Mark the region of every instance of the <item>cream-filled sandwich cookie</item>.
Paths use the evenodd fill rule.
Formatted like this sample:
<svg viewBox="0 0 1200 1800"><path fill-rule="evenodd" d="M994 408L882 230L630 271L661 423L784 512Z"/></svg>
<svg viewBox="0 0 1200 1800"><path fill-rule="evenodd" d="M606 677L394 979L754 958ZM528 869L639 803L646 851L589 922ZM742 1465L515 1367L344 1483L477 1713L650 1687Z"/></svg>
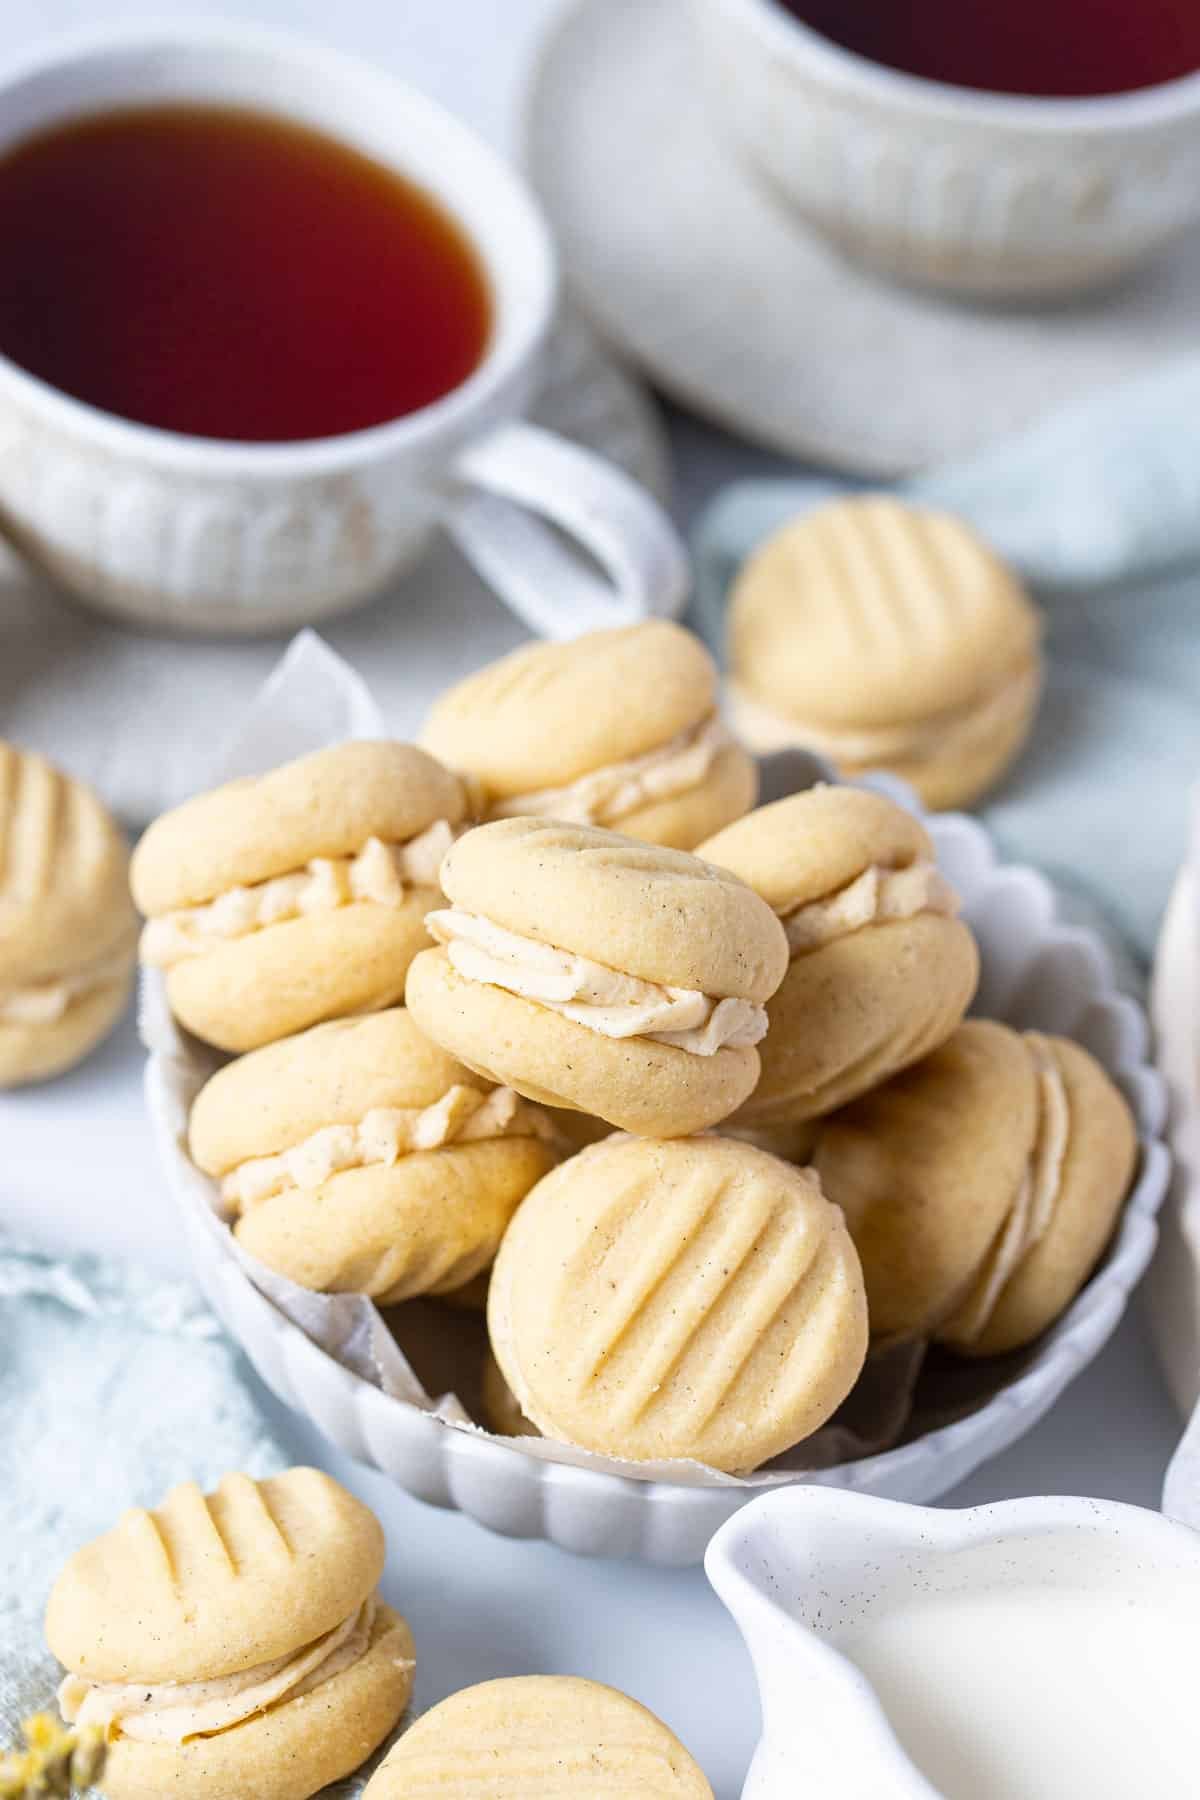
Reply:
<svg viewBox="0 0 1200 1800"><path fill-rule="evenodd" d="M426 925L440 947L417 956L408 975L407 1003L421 1027L468 1066L540 1103L591 1113L622 1129L653 1136L685 1135L718 1122L750 1095L760 1073L756 1046L766 1030L765 1005L788 966L786 938L770 909L741 881L686 854L589 827L513 818L481 826L460 838L442 866L442 883L450 905L431 914Z"/></svg>
<svg viewBox="0 0 1200 1800"><path fill-rule="evenodd" d="M314 1291L364 1293L387 1305L423 1294L459 1291L491 1263L508 1220L526 1193L556 1162L553 1131L543 1112L506 1087L492 1087L426 1038L403 1008L331 1022L226 1064L203 1088L192 1109L189 1131L191 1156L216 1181L239 1243L269 1267Z"/></svg>
<svg viewBox="0 0 1200 1800"><path fill-rule="evenodd" d="M1070 1040L969 1020L933 1055L824 1122L813 1161L827 1190L842 1206L863 1262L873 1330L879 1336L928 1336L968 1356L1011 1351L1032 1341L1063 1312L1093 1271L1111 1235L1132 1178L1137 1152L1135 1124L1122 1096L1094 1058Z"/></svg>
<svg viewBox="0 0 1200 1800"><path fill-rule="evenodd" d="M758 1087L736 1116L738 1126L791 1126L832 1110L933 1050L962 1021L978 980L978 952L969 928L956 917L958 899L938 870L929 834L907 811L877 793L849 787L820 786L759 809L700 846L703 857L733 871L758 892L781 919L791 958L782 984L768 1006L770 1028L760 1049L763 1070Z"/></svg>
<svg viewBox="0 0 1200 1800"><path fill-rule="evenodd" d="M817 1177L736 1140L707 1135L685 1140L647 1141L618 1135L585 1151L538 1183L507 1230L493 1272L487 1321L495 1358L518 1406L543 1434L602 1454L638 1461L689 1458L734 1474L748 1472L809 1436L835 1412L861 1372L867 1348L867 1310L860 1262L839 1209L824 1197Z"/></svg>
<svg viewBox="0 0 1200 1800"><path fill-rule="evenodd" d="M712 1790L700 1769L672 1732L654 1714L618 1690L576 1677L525 1676L491 1681L458 1692L422 1716L394 1746L369 1783L363 1800L477 1800L570 1800L577 1795L606 1795L612 1800L712 1800Z"/></svg>
<svg viewBox="0 0 1200 1800"><path fill-rule="evenodd" d="M665 620L587 634L572 641L533 644L485 668L444 694L430 713L421 741L446 764L473 777L483 793L486 817L536 816L617 830L628 836L686 850L753 806L758 791L755 762L723 726L717 708L716 666L697 637Z"/></svg>
<svg viewBox="0 0 1200 1800"><path fill-rule="evenodd" d="M164 969L170 1005L181 1022L203 1040L232 1052L251 1050L325 1020L389 1006L401 999L407 967L427 941L423 916L439 903L438 868L468 807L463 784L423 751L401 743L354 741L304 757L260 777L237 781L186 802L151 825L133 854L133 895L148 918L141 942L142 962Z"/></svg>
<svg viewBox="0 0 1200 1800"><path fill-rule="evenodd" d="M0 742L0 1089L53 1077L78 1063L110 1033L127 1006L135 972L138 923L128 890L129 849L118 826L95 794L39 756Z"/></svg>
<svg viewBox="0 0 1200 1800"><path fill-rule="evenodd" d="M961 520L877 494L823 504L774 533L747 561L733 588L729 618L730 718L744 741L761 754L799 743L825 755L846 775L886 767L910 781L928 807L968 805L999 778L1021 748L1031 728L1042 684L1039 617L1027 594L999 558Z"/></svg>
<svg viewBox="0 0 1200 1800"><path fill-rule="evenodd" d="M261 1481L231 1473L208 1495L191 1482L177 1487L153 1510L135 1509L69 1560L52 1589L45 1622L49 1648L68 1671L58 1694L67 1721L103 1729L109 1744L103 1790L116 1800L305 1800L360 1765L391 1731L409 1701L414 1663L413 1639L405 1621L380 1601L376 1591L384 1564L384 1536L374 1515L326 1474L301 1467Z"/></svg>

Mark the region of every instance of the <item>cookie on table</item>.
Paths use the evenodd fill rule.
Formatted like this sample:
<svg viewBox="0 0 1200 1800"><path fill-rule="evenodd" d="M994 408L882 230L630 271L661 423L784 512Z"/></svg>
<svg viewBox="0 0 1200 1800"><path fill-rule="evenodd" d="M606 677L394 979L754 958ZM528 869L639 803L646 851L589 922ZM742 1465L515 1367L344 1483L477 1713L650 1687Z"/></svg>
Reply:
<svg viewBox="0 0 1200 1800"><path fill-rule="evenodd" d="M421 741L449 767L468 773L480 786L486 817L539 816L618 830L628 836L686 850L753 806L757 793L757 765L722 725L717 709L718 681L714 662L698 639L678 625L658 620L584 635L570 642L536 643L488 666L442 695L427 720Z"/></svg>
<svg viewBox="0 0 1200 1800"><path fill-rule="evenodd" d="M442 865L442 883L450 904L425 921L439 947L416 956L408 976L407 1003L421 1028L468 1066L538 1102L590 1113L622 1129L655 1136L683 1135L714 1124L747 1098L759 1077L758 1042L766 1028L765 1004L787 969L787 941L770 908L739 880L686 854L593 828L540 820L510 819L483 825L461 837Z"/></svg>
<svg viewBox="0 0 1200 1800"><path fill-rule="evenodd" d="M119 827L94 792L38 755L0 742L0 1089L51 1078L79 1063L110 1033L127 1007L135 971L138 922L128 890L129 849Z"/></svg>
<svg viewBox="0 0 1200 1800"><path fill-rule="evenodd" d="M745 742L761 754L798 744L824 754L847 776L887 768L908 780L931 809L969 804L1001 778L1031 730L1042 683L1039 615L1015 576L963 521L882 495L864 495L823 504L774 533L748 560L733 587L728 626L731 719Z"/></svg>
<svg viewBox="0 0 1200 1800"><path fill-rule="evenodd" d="M638 1461L690 1458L731 1473L746 1473L808 1437L835 1412L861 1372L868 1343L867 1309L860 1263L840 1211L826 1199L816 1177L739 1141L713 1136L656 1142L618 1135L579 1154L538 1184L510 1224L496 1259L489 1296L488 1327L496 1362L519 1408L546 1435L602 1454Z"/></svg>
<svg viewBox="0 0 1200 1800"><path fill-rule="evenodd" d="M709 1783L679 1740L654 1714L620 1691L578 1677L527 1676L490 1681L458 1692L422 1716L394 1746L369 1783L363 1800L416 1800L419 1795L488 1796L492 1800L530 1800L530 1796L605 1795L615 1800L713 1800Z"/></svg>
<svg viewBox="0 0 1200 1800"><path fill-rule="evenodd" d="M403 1008L331 1022L228 1063L203 1088L192 1109L189 1132L192 1159L218 1183L239 1243L266 1265L312 1291L364 1293L384 1303L460 1290L490 1265L508 1220L526 1193L556 1162L552 1131L543 1114L509 1089L492 1087L426 1038Z"/></svg>
<svg viewBox="0 0 1200 1800"><path fill-rule="evenodd" d="M915 817L880 794L850 787L820 786L759 809L700 846L703 857L734 872L759 893L781 919L791 954L787 974L768 1006L769 1030L760 1048L762 1074L758 1087L737 1114L737 1125L789 1127L832 1110L935 1049L961 1021L975 991L980 963L973 935L957 917L958 898L937 870L932 840Z"/></svg>
<svg viewBox="0 0 1200 1800"><path fill-rule="evenodd" d="M875 1335L929 1337L969 1357L1012 1351L1033 1341L1063 1312L1090 1276L1110 1238L1134 1174L1137 1152L1136 1125L1122 1096L1095 1058L1072 1041L984 1021L968 1021L931 1057L824 1121L813 1161L827 1192L841 1205L861 1256Z"/></svg>
<svg viewBox="0 0 1200 1800"><path fill-rule="evenodd" d="M376 1594L386 1554L382 1530L373 1514L327 1475L299 1467L261 1481L231 1473L207 1496L192 1482L174 1488L154 1511L135 1509L69 1560L52 1589L45 1621L49 1648L68 1671L58 1696L66 1720L103 1729L110 1744L103 1788L111 1800L214 1800L305 1800L356 1768L384 1740L404 1711L411 1691L414 1651L410 1628Z"/></svg>
<svg viewBox="0 0 1200 1800"><path fill-rule="evenodd" d="M175 1015L194 1035L228 1052L251 1050L326 1020L392 1005L401 998L408 964L425 943L424 914L439 903L437 869L468 806L462 782L416 746L357 740L301 758L259 777L236 781L194 798L156 820L136 847L132 868L133 895L148 919L141 941L142 961L164 969L168 997Z"/></svg>

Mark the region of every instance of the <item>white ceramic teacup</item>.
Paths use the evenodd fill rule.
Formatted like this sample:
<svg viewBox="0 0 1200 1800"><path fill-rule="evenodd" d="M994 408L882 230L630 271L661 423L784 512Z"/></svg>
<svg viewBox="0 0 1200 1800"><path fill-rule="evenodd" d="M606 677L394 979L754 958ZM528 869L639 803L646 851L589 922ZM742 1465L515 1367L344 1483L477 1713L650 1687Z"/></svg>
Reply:
<svg viewBox="0 0 1200 1800"><path fill-rule="evenodd" d="M1062 99L983 92L900 72L843 48L771 0L692 0L704 53L713 112L751 168L764 177L783 204L857 258L898 278L970 296L1062 295L1110 281L1200 221L1200 73L1114 95ZM1128 30L1135 30L1136 6L1130 9Z"/></svg>
<svg viewBox="0 0 1200 1800"><path fill-rule="evenodd" d="M64 395L0 355L0 525L21 552L78 596L113 614L185 630L262 631L318 619L353 605L417 559L437 523L445 526L504 599L537 631L554 636L680 609L686 588L686 559L666 516L649 496L605 461L519 419L534 392L556 298L556 258L542 218L522 182L466 127L405 85L361 63L278 34L226 24L110 29L60 40L0 71L0 152L37 131L77 117L129 104L182 102L247 107L306 123L406 174L435 196L462 225L484 262L493 294L493 329L483 360L461 385L433 404L389 423L337 437L287 444L242 444L181 435L133 424Z"/></svg>
<svg viewBox="0 0 1200 1800"><path fill-rule="evenodd" d="M914 1595L928 1602L1014 1595L1026 1609L1036 1591L1054 1606L1056 1595L1110 1596L1116 1631L1131 1617L1121 1600L1138 1593L1157 1603L1165 1596L1193 1596L1200 1585L1200 1533L1146 1509L1102 1500L1052 1496L1023 1499L958 1511L914 1506L814 1486L779 1489L744 1508L717 1532L704 1559L710 1582L737 1622L752 1656L762 1705L763 1736L743 1790L743 1800L793 1800L796 1795L838 1795L840 1800L939 1800L939 1792L911 1760L877 1693L844 1650L867 1627L897 1615L906 1621ZM1038 1611L1022 1611L1030 1636L1038 1630ZM920 1688L904 1674L898 1685L915 1695ZM920 1654L905 1632L904 1656ZM1014 1716L1012 1729L1033 1728L1024 1718ZM1068 1792L1046 1783L1037 1792Z"/></svg>

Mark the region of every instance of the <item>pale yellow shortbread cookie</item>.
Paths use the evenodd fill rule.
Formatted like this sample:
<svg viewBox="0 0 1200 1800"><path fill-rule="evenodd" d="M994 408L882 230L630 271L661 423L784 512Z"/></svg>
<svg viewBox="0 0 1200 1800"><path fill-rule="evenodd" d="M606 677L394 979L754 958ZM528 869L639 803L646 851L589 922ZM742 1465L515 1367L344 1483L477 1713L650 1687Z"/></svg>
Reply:
<svg viewBox="0 0 1200 1800"><path fill-rule="evenodd" d="M529 819L506 819L480 827L460 839L442 866L442 882L450 905L429 915L427 926L441 947L416 957L409 974L406 1001L422 1028L469 1066L543 1104L578 1109L642 1135L681 1135L715 1124L749 1095L759 1074L756 1045L766 1028L764 1005L787 969L787 940L769 908L743 882L690 856L593 828Z"/></svg>
<svg viewBox="0 0 1200 1800"><path fill-rule="evenodd" d="M848 1101L938 1046L960 1022L975 991L980 961L971 931L956 917L958 898L937 869L932 843L921 824L901 807L870 790L822 785L753 812L699 847L705 858L732 870L762 895L781 920L791 950L788 971L767 1009L771 1028L760 1048L762 1072L758 1087L735 1116L738 1125L791 1129Z"/></svg>
<svg viewBox="0 0 1200 1800"><path fill-rule="evenodd" d="M712 1800L712 1791L702 1772L675 1736L654 1714L620 1691L577 1677L526 1676L491 1681L458 1692L421 1717L392 1749L368 1785L364 1800L477 1800L568 1800L575 1795L606 1795L612 1800Z"/></svg>
<svg viewBox="0 0 1200 1800"><path fill-rule="evenodd" d="M70 1559L52 1589L45 1624L50 1649L69 1670L58 1695L65 1719L102 1727L110 1745L103 1787L112 1800L234 1800L305 1800L358 1766L387 1735L405 1709L411 1689L414 1651L409 1628L375 1594L385 1558L383 1535L373 1514L329 1477L314 1469L294 1469L262 1481L229 1474L209 1496L191 1483L175 1488L154 1511L136 1509Z"/></svg>
<svg viewBox="0 0 1200 1800"><path fill-rule="evenodd" d="M744 740L761 754L798 743L824 754L848 775L885 767L910 780L928 807L967 805L998 779L1023 745L1032 724L1042 682L1037 611L1011 572L963 521L882 495L863 495L825 503L775 532L746 562L733 588L729 617L731 719Z"/></svg>
<svg viewBox="0 0 1200 1800"><path fill-rule="evenodd" d="M542 1111L506 1088L494 1088L426 1038L402 1007L356 1019L330 1022L229 1063L205 1085L193 1106L189 1132L192 1157L219 1185L239 1242L263 1263L317 1292L363 1292L388 1305L420 1294L460 1290L490 1265L507 1222L527 1191L557 1160L553 1129Z"/></svg>
<svg viewBox="0 0 1200 1800"><path fill-rule="evenodd" d="M1137 1150L1135 1124L1124 1100L1097 1061L1070 1040L970 1020L930 1057L824 1121L813 1161L829 1194L842 1206L862 1260L874 1334L931 1337L968 1356L1014 1350L1032 1341L1061 1314L1090 1275L1110 1237L1132 1178Z"/></svg>
<svg viewBox="0 0 1200 1800"><path fill-rule="evenodd" d="M618 830L627 836L686 849L752 807L757 793L756 763L722 726L717 707L717 671L699 639L676 624L657 620L586 634L569 642L536 642L486 667L442 695L432 710L421 739L448 766L466 772L480 785L486 817L539 816Z"/></svg>
<svg viewBox="0 0 1200 1800"><path fill-rule="evenodd" d="M202 1039L228 1051L248 1051L327 1019L375 1010L400 1000L411 957L427 944L423 916L439 902L438 868L468 807L463 783L424 752L406 743L355 741L303 757L260 777L237 781L193 799L154 822L135 850L132 868L133 894L148 918L141 945L142 960L165 971L168 999L181 1022Z"/></svg>
<svg viewBox="0 0 1200 1800"><path fill-rule="evenodd" d="M125 1010L131 992L136 960L137 922L128 887L129 849L120 830L95 793L39 756L0 742L0 1089L49 1078L75 1065L106 1037Z"/></svg>
<svg viewBox="0 0 1200 1800"><path fill-rule="evenodd" d="M713 1136L655 1142L616 1136L568 1161L534 1188L505 1235L493 1272L487 1323L497 1363L520 1408L546 1434L599 1453L639 1461L687 1457L736 1474L749 1471L809 1436L836 1410L856 1380L865 1358L868 1330L862 1272L840 1211L825 1199L816 1177L739 1141Z"/></svg>

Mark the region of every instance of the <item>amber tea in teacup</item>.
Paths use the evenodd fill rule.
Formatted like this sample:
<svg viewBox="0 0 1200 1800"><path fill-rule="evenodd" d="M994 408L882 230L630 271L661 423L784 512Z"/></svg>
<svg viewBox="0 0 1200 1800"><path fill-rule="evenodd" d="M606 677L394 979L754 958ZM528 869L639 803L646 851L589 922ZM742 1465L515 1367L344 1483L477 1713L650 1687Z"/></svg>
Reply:
<svg viewBox="0 0 1200 1800"><path fill-rule="evenodd" d="M1200 70L1200 0L778 0L783 8L834 42L873 61L912 74L958 86L1013 95L1080 97L1124 92L1159 84Z"/></svg>
<svg viewBox="0 0 1200 1800"><path fill-rule="evenodd" d="M469 238L440 203L406 178L349 146L306 126L253 111L219 106L162 104L95 114L44 130L0 155L0 237L6 278L0 284L0 351L31 374L78 400L140 424L207 438L262 443L327 438L391 421L432 403L458 387L483 360L492 320L488 278Z"/></svg>

